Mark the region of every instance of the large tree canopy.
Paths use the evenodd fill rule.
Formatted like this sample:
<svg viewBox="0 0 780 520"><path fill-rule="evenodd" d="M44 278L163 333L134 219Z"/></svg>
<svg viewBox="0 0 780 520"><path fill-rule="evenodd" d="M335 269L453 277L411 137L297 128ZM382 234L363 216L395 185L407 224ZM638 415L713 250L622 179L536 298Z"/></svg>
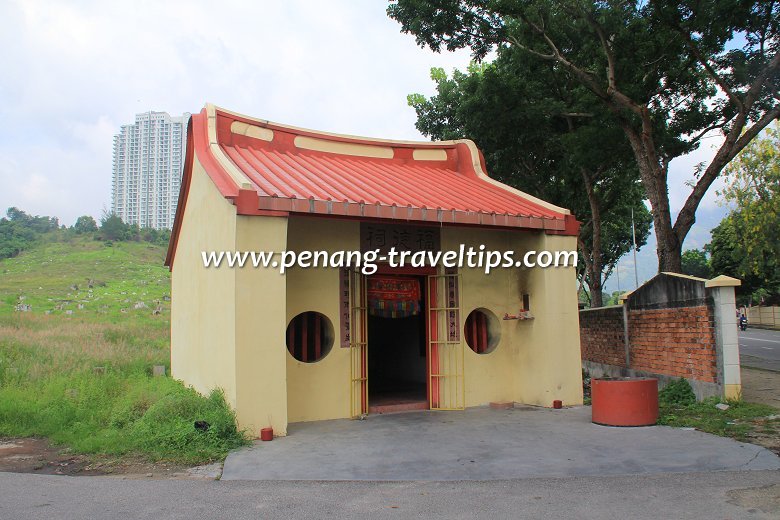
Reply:
<svg viewBox="0 0 780 520"><path fill-rule="evenodd" d="M416 35L418 43L436 50L470 48L478 61L495 49L514 48L535 59L546 61L571 80L566 85L584 88L592 98L604 107L628 140L651 207L658 243L659 270L680 272L682 244L695 221L695 212L707 191L729 162L765 127L780 116L780 3L773 0L691 0L675 2L650 1L518 0L396 0L388 8L388 14L401 23L402 30ZM691 172L691 191L674 223L669 202L667 176L670 161L698 148L704 138L718 132L724 137L712 160Z"/></svg>
<svg viewBox="0 0 780 520"><path fill-rule="evenodd" d="M473 138L484 153L491 175L501 181L573 211L582 223L578 243L582 261L579 274L589 290L591 306L602 306L602 286L620 257L631 247L631 211L636 215L638 244L643 245L649 233L651 217L643 203L644 196L628 143L619 128L611 122L603 107L577 89L563 88L558 85L568 79L541 60L518 59L518 51L503 48L494 63L470 66L467 72L455 71L451 79L440 69L432 69L432 79L436 82L437 94L428 99L418 93L409 96L409 102L417 112L417 129L435 139ZM537 92L545 92L543 99Z"/></svg>
<svg viewBox="0 0 780 520"><path fill-rule="evenodd" d="M734 204L734 209L713 232L713 239L710 245L713 270L743 279L743 294L755 296L755 300L780 301L780 240L777 235L780 230L780 125L776 124L742 151L738 157L728 168L730 182L721 194L726 201Z"/></svg>

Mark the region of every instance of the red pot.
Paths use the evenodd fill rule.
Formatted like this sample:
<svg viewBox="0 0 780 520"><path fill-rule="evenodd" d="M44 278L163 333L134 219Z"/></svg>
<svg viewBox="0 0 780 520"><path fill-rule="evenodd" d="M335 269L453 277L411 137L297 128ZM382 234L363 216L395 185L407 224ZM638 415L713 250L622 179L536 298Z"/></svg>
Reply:
<svg viewBox="0 0 780 520"><path fill-rule="evenodd" d="M271 441L273 438L273 430L270 426L266 428L262 428L260 434L260 439L263 441Z"/></svg>
<svg viewBox="0 0 780 520"><path fill-rule="evenodd" d="M592 408L592 423L609 426L647 426L656 424L658 417L658 385L656 379L648 378L618 378L614 379L593 379L591 386Z"/></svg>

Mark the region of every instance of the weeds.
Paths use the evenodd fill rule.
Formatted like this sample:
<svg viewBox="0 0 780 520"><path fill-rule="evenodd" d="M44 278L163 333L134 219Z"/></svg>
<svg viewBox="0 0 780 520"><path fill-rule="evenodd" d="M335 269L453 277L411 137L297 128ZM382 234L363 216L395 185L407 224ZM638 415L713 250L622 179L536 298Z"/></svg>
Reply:
<svg viewBox="0 0 780 520"><path fill-rule="evenodd" d="M222 459L229 450L247 443L245 435L237 430L234 414L218 390L205 397L167 377L151 377L151 365L169 365L169 306L163 298L169 291L169 276L162 264L163 248L142 244L117 243L110 249L99 243L77 240L70 244L52 243L0 262L0 437L44 436L79 453L140 456L150 461L165 460L194 464ZM155 298L164 311L154 315L149 308L131 309L134 301L150 301ZM33 312L15 312L12 306L22 294L33 307ZM205 421L209 426L205 431L194 428L195 421Z"/></svg>
<svg viewBox="0 0 780 520"><path fill-rule="evenodd" d="M167 352L159 347L135 347L136 341L122 341L115 345L111 342L99 343L103 335L96 324L87 324L89 341L79 342L77 334L60 336L58 340L44 346L34 344L40 338L34 332L27 341L1 339L0 345L0 437L44 436L82 453L121 455L140 455L150 460L168 460L193 464L222 459L229 450L247 443L244 435L236 429L235 416L219 390L206 397L167 377L150 377L150 364L166 364ZM194 428L194 421L205 421L211 426L205 433ZM95 373L94 366L106 367L103 373ZM61 333L60 325L55 325L55 332ZM47 332L44 337L57 337Z"/></svg>
<svg viewBox="0 0 780 520"><path fill-rule="evenodd" d="M694 404L696 401L696 397L688 381L684 377L670 383L659 392L659 402L669 405L685 406Z"/></svg>
<svg viewBox="0 0 780 520"><path fill-rule="evenodd" d="M775 417L777 410L769 406L733 400L725 401L729 408L725 410L718 409L715 405L722 401L715 396L697 403L689 383L683 378L668 385L659 394L659 417L658 424L676 427L691 427L712 434L731 437L740 441L748 441L751 434L762 429L769 430L780 426L780 420L768 418Z"/></svg>

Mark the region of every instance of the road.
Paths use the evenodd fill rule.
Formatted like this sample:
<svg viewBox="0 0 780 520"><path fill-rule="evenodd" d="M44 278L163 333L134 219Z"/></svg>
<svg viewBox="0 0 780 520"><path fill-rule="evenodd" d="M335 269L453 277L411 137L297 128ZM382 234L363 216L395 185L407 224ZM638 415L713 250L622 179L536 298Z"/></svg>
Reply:
<svg viewBox="0 0 780 520"><path fill-rule="evenodd" d="M505 518L648 519L670 518L681 519L773 519L780 518L780 474L776 471L732 472L718 471L706 473L670 474L634 476L527 479L490 481L408 482L194 481L181 480L123 479L109 477L71 477L0 473L0 518L27 519L117 518L192 519L232 519L283 518L307 519L424 518L478 518L501 519Z"/></svg>
<svg viewBox="0 0 780 520"><path fill-rule="evenodd" d="M780 371L780 331L769 330L753 328L748 327L748 330L739 332L739 341L741 364L749 367Z"/></svg>

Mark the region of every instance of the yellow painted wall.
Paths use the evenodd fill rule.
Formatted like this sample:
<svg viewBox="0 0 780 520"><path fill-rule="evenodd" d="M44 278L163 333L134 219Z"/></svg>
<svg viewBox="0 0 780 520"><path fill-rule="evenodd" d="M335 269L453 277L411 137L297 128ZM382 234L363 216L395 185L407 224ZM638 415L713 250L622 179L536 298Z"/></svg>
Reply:
<svg viewBox="0 0 780 520"><path fill-rule="evenodd" d="M275 269L246 267L242 269L232 269L235 277L235 324L236 412L239 424L257 435L262 427L272 426L276 435L286 435L288 418L287 408L286 355L285 337L286 323L286 279ZM236 227L236 249L240 251L273 251L277 253L286 250L288 218L276 217L238 216Z"/></svg>
<svg viewBox="0 0 780 520"><path fill-rule="evenodd" d="M236 412L239 425L257 436L261 427L272 426L276 435L285 435L287 426L286 383L284 331L286 326L286 279L274 269L214 267L204 268L201 251L282 251L286 249L287 219L276 217L257 217L237 216L233 205L221 195L196 158L172 272L171 361L172 375L205 395L215 388L223 388L228 402Z"/></svg>
<svg viewBox="0 0 780 520"><path fill-rule="evenodd" d="M502 319L505 313L516 314L522 304L522 297L512 290L511 282L513 269L496 269L486 276L483 269L475 269L464 268L459 271L461 275L460 293L462 310L460 318L460 330L462 336L466 319L470 312L478 308L488 309L498 318L501 329L501 338L495 349L488 354L475 354L464 342L465 406L476 406L501 401L510 401L514 399L512 384L514 359L517 346L512 330L514 323ZM457 251L462 243L467 248L472 245L475 250L483 243L487 250L504 251L510 243L513 233L505 231L494 231L472 228L442 228L441 233L441 245L442 251L452 250Z"/></svg>
<svg viewBox="0 0 780 520"><path fill-rule="evenodd" d="M465 406L479 406L495 401L512 401L551 407L553 399L562 399L566 405L582 404L579 337L575 269L496 269L486 276L482 269L461 269L461 332L469 312L477 308L489 308L499 319L502 339L492 352L480 355L465 346ZM328 355L316 363L301 363L287 353L287 397L289 422L349 417L349 350L340 348L340 336L338 271L334 269L312 268L304 269L294 268L287 273L287 304L285 325L300 312L317 311L328 317L334 329L335 343ZM442 250L457 249L461 243L477 247L481 244L492 250L569 249L577 247L574 237L548 236L538 232L519 232L463 228L442 228ZM354 250L359 248L359 222L301 217L290 217L288 228L288 243L291 250ZM531 321L503 320L504 313L515 314L522 307L523 293L530 293L532 309L536 319Z"/></svg>
<svg viewBox="0 0 780 520"><path fill-rule="evenodd" d="M236 407L235 360L235 297L235 273L229 269L203 268L201 250L235 250L236 222L235 207L222 197L196 158L193 167L192 178L172 271L171 332L171 374L205 395L215 388L222 388L230 405Z"/></svg>
<svg viewBox="0 0 780 520"><path fill-rule="evenodd" d="M520 338L515 379L515 401L533 405L551 406L553 400L560 399L564 405L582 404L581 363L576 285L576 273L574 268L537 268L519 269L517 282L520 289L530 295L530 306L535 319L529 322L517 322L514 328ZM528 241L517 246L528 250L569 251L576 250L576 237L536 234L527 236Z"/></svg>
<svg viewBox="0 0 780 520"><path fill-rule="evenodd" d="M338 269L311 268L293 268L286 274L287 288L287 304L285 326L298 314L308 311L320 312L330 320L334 330L334 345L328 354L316 363L304 363L296 360L285 348L287 369L287 399L289 422L296 422L349 417L349 368L350 352L348 348L341 348L341 339L339 309L339 274ZM299 217L290 217L288 229L289 249L294 251L311 250L334 251L359 249L359 223L355 221Z"/></svg>
<svg viewBox="0 0 780 520"><path fill-rule="evenodd" d="M576 291L576 274L574 268L520 268L496 269L486 276L480 268L462 268L461 272L461 331L469 313L476 308L487 308L499 318L501 329L501 341L491 353L477 354L465 346L465 370L466 406L484 405L496 401L513 401L528 404L551 406L554 399L561 399L567 405L582 403L579 332ZM457 250L461 243L476 250L482 243L487 250L501 251L514 250L517 257L529 250L576 250L576 238L545 235L539 232L492 230L465 228L442 228L442 250ZM522 294L529 294L534 320L502 320L504 314L516 314L523 305Z"/></svg>

